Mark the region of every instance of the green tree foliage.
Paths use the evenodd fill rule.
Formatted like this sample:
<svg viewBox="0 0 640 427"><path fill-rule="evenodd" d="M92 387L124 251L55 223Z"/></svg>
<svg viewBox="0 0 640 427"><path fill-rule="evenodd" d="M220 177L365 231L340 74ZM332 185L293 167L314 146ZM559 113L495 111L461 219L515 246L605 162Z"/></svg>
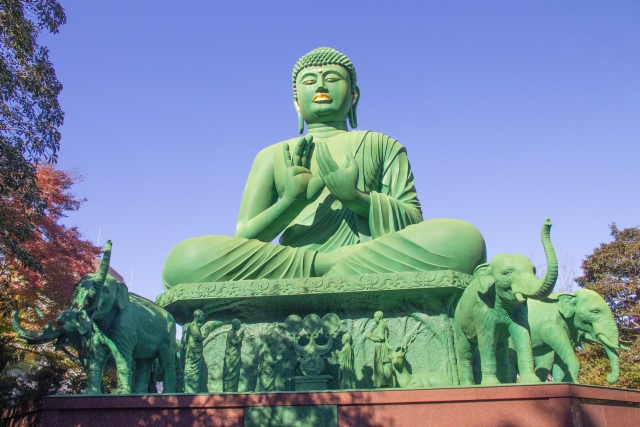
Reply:
<svg viewBox="0 0 640 427"><path fill-rule="evenodd" d="M63 9L56 0L0 0L0 250L11 252L24 266L40 272L42 267L22 244L29 239L35 228L31 221L22 221L20 213L12 209L11 201L18 200L28 207L31 215L42 215L46 207L36 182L35 163L42 161L55 163L60 139L58 128L62 125L64 116L58 102L58 96L63 87L57 79L46 48L37 44L38 35L44 30L54 33L67 21Z"/></svg>
<svg viewBox="0 0 640 427"><path fill-rule="evenodd" d="M617 386L631 388L640 388L640 309L638 295L640 288L640 227L636 227L619 230L614 223L610 225L612 242L602 244L586 257L582 263L583 275L576 279L579 286L596 291L602 296L611 308L620 332L620 343L629 347L630 351L620 350L620 379ZM609 368L606 356L601 347L596 345L587 345L586 349L578 353L582 364L581 381L590 384L607 385L605 378Z"/></svg>

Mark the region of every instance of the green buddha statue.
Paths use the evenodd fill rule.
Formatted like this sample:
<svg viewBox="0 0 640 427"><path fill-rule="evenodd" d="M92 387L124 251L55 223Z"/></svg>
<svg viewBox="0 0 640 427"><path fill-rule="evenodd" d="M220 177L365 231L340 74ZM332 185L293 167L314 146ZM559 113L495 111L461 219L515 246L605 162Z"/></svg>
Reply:
<svg viewBox="0 0 640 427"><path fill-rule="evenodd" d="M487 261L484 238L475 227L464 221L452 219L435 219L424 221L406 149L391 137L372 131L348 131L347 119L352 130L357 127L357 108L360 97L355 68L346 56L332 48L318 48L300 58L295 65L292 78L295 108L298 113L300 135L308 127L307 135L271 145L257 154L248 177L240 208L235 237L210 235L189 239L176 244L167 257L162 275L165 291L179 284L246 280L296 278L399 272L450 270L471 274L476 266ZM271 243L279 235L279 244Z"/></svg>

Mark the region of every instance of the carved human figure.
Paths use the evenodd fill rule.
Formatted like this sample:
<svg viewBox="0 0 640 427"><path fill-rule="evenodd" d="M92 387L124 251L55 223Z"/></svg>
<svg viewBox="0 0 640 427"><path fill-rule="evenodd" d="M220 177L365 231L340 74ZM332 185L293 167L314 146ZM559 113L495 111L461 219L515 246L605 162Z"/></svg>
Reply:
<svg viewBox="0 0 640 427"><path fill-rule="evenodd" d="M352 344L352 337L350 333L345 333L342 338L342 344L343 346L341 350L336 350L335 353L338 359L339 367L338 381L340 389L356 389L356 378L354 366L354 356Z"/></svg>
<svg viewBox="0 0 640 427"><path fill-rule="evenodd" d="M472 274L476 266L486 261L484 238L475 227L461 220L439 219L423 221L422 210L414 184L414 177L405 148L397 141L381 133L369 131L348 131L347 118L352 128L357 126L356 110L360 96L354 65L346 56L330 48L318 48L300 58L293 69L293 102L299 118L299 130L302 134L307 123L307 136L279 142L264 149L256 156L247 180L238 217L235 237L210 235L188 239L176 245L167 256L163 272L163 285L166 290L179 284L244 280L293 278L374 273L452 270ZM391 85L403 86L406 82L390 78ZM279 235L279 244L270 243Z"/></svg>
<svg viewBox="0 0 640 427"><path fill-rule="evenodd" d="M241 357L241 349L244 336L244 328L241 328L241 323L239 319L233 319L231 329L227 334L223 373L223 392L237 392L242 362Z"/></svg>
<svg viewBox="0 0 640 427"><path fill-rule="evenodd" d="M203 342L206 336L202 334L201 329L205 319L203 310L194 310L194 320L185 327L185 331L182 340L182 346L184 350L185 357L184 378L184 389L186 393L197 393L201 391L199 385L203 362L204 364L203 353Z"/></svg>
<svg viewBox="0 0 640 427"><path fill-rule="evenodd" d="M383 318L384 314L381 310L374 313L375 326L372 329L366 332L365 336L375 343L374 363L373 370L374 387L379 388L390 387L394 387L392 360L390 354L393 349L389 342L389 329L387 324Z"/></svg>
<svg viewBox="0 0 640 427"><path fill-rule="evenodd" d="M261 347L259 351L258 358L259 362L258 363L257 382L255 392L268 392L275 391L275 365L282 359L282 355L277 355L276 359L273 358L267 337L261 337Z"/></svg>

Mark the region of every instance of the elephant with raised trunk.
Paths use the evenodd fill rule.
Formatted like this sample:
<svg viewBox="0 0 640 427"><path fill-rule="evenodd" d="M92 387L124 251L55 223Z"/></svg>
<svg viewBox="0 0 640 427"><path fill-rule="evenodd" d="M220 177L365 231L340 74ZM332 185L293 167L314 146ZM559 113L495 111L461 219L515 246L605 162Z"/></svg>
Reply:
<svg viewBox="0 0 640 427"><path fill-rule="evenodd" d="M534 367L527 311L527 299L543 299L549 296L554 288L558 272L558 262L550 238L551 221L546 219L542 229L542 243L546 254L547 270L544 279L537 279L534 265L525 256L518 254L497 254L490 262L477 267L472 280L461 297L455 310L454 321L459 362L460 381L462 385L473 384L472 354L477 345L479 351L483 386L507 382L509 337L512 337L518 353L521 383L531 383L540 382L534 371Z"/></svg>
<svg viewBox="0 0 640 427"><path fill-rule="evenodd" d="M152 367L157 359L163 374L163 392L172 393L176 391L175 346L176 329L174 319L168 312L151 301L129 292L125 284L117 281L108 271L112 244L108 240L98 273L84 275L75 288L71 309L66 310L39 331L27 331L20 327L17 310L13 313L12 324L17 333L30 344L38 344L59 339L55 347L72 346L81 354L81 362L87 374L86 394L100 394L102 374L109 356L113 357L117 369L118 385L115 394L146 393Z"/></svg>
<svg viewBox="0 0 640 427"><path fill-rule="evenodd" d="M619 349L628 349L618 343L618 329L610 308L598 293L585 289L581 289L572 294L565 293L553 294L547 299L529 301L528 312L536 374L544 382L551 372L554 381L579 382L580 363L574 352L574 348L584 342L596 342L602 345L610 361L611 371L606 378L609 383L616 383L619 378ZM515 380L515 369L511 374Z"/></svg>

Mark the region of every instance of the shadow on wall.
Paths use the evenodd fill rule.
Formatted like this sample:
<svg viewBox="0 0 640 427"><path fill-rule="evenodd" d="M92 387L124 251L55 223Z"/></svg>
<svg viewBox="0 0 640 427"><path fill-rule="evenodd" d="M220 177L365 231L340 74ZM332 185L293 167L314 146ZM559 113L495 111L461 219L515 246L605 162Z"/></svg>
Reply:
<svg viewBox="0 0 640 427"><path fill-rule="evenodd" d="M310 394L287 393L269 395L197 396L189 396L196 401L192 401L186 396L165 396L157 398L153 396L128 396L126 407L118 409L118 405L113 405L117 409L81 410L64 411L59 414L58 425L81 426L100 426L106 417L110 425L158 427L296 427L328 427L347 426L370 427L397 427L398 425L391 416L376 413L374 407L366 406L370 399L369 394L355 392L321 396ZM1 426L36 426L40 424L32 418L28 423L5 423L10 420L3 420ZM225 407L228 396L233 400L233 406ZM246 410L241 406L256 403L270 406L247 406ZM359 402L351 406L351 402Z"/></svg>
<svg viewBox="0 0 640 427"><path fill-rule="evenodd" d="M66 426L102 426L107 419L109 425L161 427L276 427L332 426L351 427L410 427L424 425L444 427L461 425L468 426L524 427L569 426L597 427L609 425L637 425L640 403L571 398L527 399L527 393L515 392L522 395L522 399L487 401L456 401L455 389L443 389L438 392L451 397L452 401L437 403L402 403L414 401L412 397L382 404L371 405L375 393L365 392L309 394L295 393L179 396L152 396L48 397L44 406L53 412L57 401L62 401L59 406L68 408L57 413L41 412L38 418L33 411L39 403L9 409L1 413L0 425L14 427L48 425L52 422Z"/></svg>

